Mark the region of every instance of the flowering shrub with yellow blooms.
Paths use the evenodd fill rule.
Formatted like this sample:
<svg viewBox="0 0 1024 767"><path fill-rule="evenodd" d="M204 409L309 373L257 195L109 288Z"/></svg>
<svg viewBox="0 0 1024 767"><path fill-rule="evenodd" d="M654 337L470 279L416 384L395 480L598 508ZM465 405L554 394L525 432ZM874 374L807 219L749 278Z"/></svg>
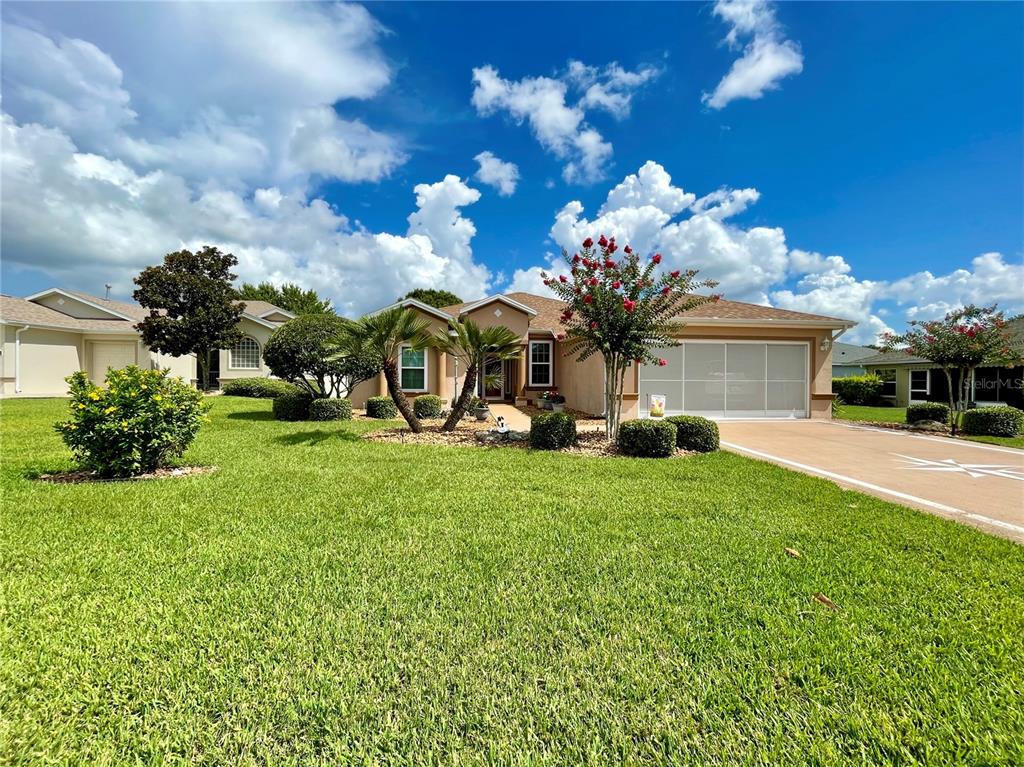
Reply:
<svg viewBox="0 0 1024 767"><path fill-rule="evenodd" d="M93 384L84 372L78 372L67 378L71 396L70 417L54 426L82 467L94 470L102 477L125 477L153 471L164 466L169 459L182 455L205 421L209 407L200 392L165 370L143 370L135 365L121 369L109 369L105 380L106 388Z"/></svg>

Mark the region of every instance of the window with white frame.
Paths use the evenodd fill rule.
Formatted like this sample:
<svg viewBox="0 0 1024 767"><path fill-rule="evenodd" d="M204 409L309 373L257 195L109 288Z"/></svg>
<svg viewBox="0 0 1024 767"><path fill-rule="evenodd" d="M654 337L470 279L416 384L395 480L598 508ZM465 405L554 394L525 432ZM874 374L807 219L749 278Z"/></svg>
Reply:
<svg viewBox="0 0 1024 767"><path fill-rule="evenodd" d="M235 345L229 352L229 359L230 367L236 369L248 369L255 370L260 368L260 348L258 342L251 337L245 336L235 344Z"/></svg>
<svg viewBox="0 0 1024 767"><path fill-rule="evenodd" d="M409 347L403 347L400 356L400 385L403 390L419 392L426 391L427 373L427 358L426 349L415 350Z"/></svg>
<svg viewBox="0 0 1024 767"><path fill-rule="evenodd" d="M529 386L534 387L552 386L553 380L552 341L529 341Z"/></svg>
<svg viewBox="0 0 1024 767"><path fill-rule="evenodd" d="M910 400L926 400L930 392L930 370L910 370Z"/></svg>

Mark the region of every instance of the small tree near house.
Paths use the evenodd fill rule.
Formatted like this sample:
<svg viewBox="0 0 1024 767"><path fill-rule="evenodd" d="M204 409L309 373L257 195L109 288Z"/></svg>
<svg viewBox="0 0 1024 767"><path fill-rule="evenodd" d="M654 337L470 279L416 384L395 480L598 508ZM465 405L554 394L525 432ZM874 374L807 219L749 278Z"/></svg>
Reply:
<svg viewBox="0 0 1024 767"><path fill-rule="evenodd" d="M600 353L604 362L605 422L608 439L616 439L620 420L625 374L631 363L666 365L666 361L655 354L655 350L680 344L671 334L681 326L675 319L682 312L715 300L717 296L695 296L693 290L715 287L714 281L695 281L696 272L679 270L658 274L661 254L643 259L627 245L618 257L619 245L602 235L596 245L590 237L583 241L581 251L570 257L562 250L571 272L554 277L543 274L545 284L567 305L560 319L567 330L558 336L567 352L581 361Z"/></svg>
<svg viewBox="0 0 1024 767"><path fill-rule="evenodd" d="M348 326L345 332L332 347L333 353L327 358L331 360L365 355L381 366L390 396L412 432L417 433L422 432L422 427L402 389L399 372L399 356L404 346L416 350L422 350L431 344L428 322L419 318L414 310L395 307L362 318Z"/></svg>
<svg viewBox="0 0 1024 767"><path fill-rule="evenodd" d="M166 254L162 265L147 267L133 280L137 286L133 298L143 307L149 310L149 316L136 325L145 345L160 353L179 356L192 354L196 356L200 382L204 390L208 389L212 353L216 350L232 347L243 336L238 326L243 309L237 302L232 282L237 276L230 271L238 263L236 257L211 246L206 246L196 252L182 250Z"/></svg>
<svg viewBox="0 0 1024 767"><path fill-rule="evenodd" d="M948 386L952 433L956 434L964 411L973 399L971 388L975 369L981 366L1021 365L1021 355L1011 348L1012 340L1003 315L995 306L983 307L969 305L950 312L941 320L909 322L910 329L899 335L888 334L883 337L885 350L899 349L932 362L944 371Z"/></svg>
<svg viewBox="0 0 1024 767"><path fill-rule="evenodd" d="M518 335L505 326L494 326L482 328L470 319L461 321L451 320L448 328L439 330L434 339L435 347L451 355L465 365L465 376L461 391L442 427L442 431L453 431L468 409L475 393L478 378L484 371L488 361L502 362L517 359L521 353L521 342ZM484 386L498 385L500 381L485 377Z"/></svg>

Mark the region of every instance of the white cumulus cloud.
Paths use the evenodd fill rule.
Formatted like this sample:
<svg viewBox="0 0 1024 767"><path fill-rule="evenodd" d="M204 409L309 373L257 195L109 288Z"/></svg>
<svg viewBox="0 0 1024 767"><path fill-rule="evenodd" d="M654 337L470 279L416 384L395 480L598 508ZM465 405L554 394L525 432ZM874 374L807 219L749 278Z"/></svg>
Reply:
<svg viewBox="0 0 1024 767"><path fill-rule="evenodd" d="M478 165L478 171L474 174L476 179L497 189L501 196L511 196L515 192L519 178L519 170L516 164L502 160L489 151L483 151L474 157Z"/></svg>
<svg viewBox="0 0 1024 767"><path fill-rule="evenodd" d="M740 48L742 38L748 40L743 47L743 55L735 61L713 91L703 95L702 100L709 108L720 110L736 99L759 99L768 91L778 89L781 79L800 73L803 68L803 55L798 44L785 38L773 8L767 0L716 0L714 14L730 25L725 41L732 48Z"/></svg>
<svg viewBox="0 0 1024 767"><path fill-rule="evenodd" d="M495 67L488 65L474 68L472 103L480 115L487 116L504 111L518 123L527 122L540 145L564 162L563 177L569 183L594 183L605 176L605 167L613 154L613 147L586 119L587 110L602 109L621 119L629 115L633 92L658 75L658 71L648 66L632 73L615 63L600 69L573 60L561 77L525 77L517 81L503 78Z"/></svg>
<svg viewBox="0 0 1024 767"><path fill-rule="evenodd" d="M474 262L471 243L476 231L473 222L462 215L462 209L479 199L479 193L451 174L435 184L420 184L414 188L416 205L405 234L369 231L321 200L273 187L261 187L250 193L212 184L196 191L184 178L162 170L138 172L117 159L80 151L64 131L36 124L20 125L6 114L2 119L0 164L4 194L3 246L7 265L41 270L54 277L54 283L96 292L109 281L118 295L130 295L132 277L144 266L158 262L167 251L211 243L238 256L240 278L250 281L296 281L332 299L339 310L352 316L388 303L416 286L449 287L467 298L484 296L492 279L486 266Z"/></svg>

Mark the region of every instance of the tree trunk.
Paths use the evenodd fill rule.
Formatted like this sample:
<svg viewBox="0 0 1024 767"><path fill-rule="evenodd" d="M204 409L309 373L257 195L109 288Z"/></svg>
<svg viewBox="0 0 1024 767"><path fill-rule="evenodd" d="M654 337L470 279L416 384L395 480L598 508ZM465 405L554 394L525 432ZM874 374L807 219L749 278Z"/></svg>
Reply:
<svg viewBox="0 0 1024 767"><path fill-rule="evenodd" d="M609 440L614 441L617 437L621 414L622 389L624 380L624 366L620 373L620 362L616 354L605 358L605 410L606 434Z"/></svg>
<svg viewBox="0 0 1024 767"><path fill-rule="evenodd" d="M400 388L398 380L398 369L397 362L393 359L388 359L383 366L383 371L390 396L395 403L399 411L408 424L410 429L414 433L419 433L423 430L408 400Z"/></svg>
<svg viewBox="0 0 1024 767"><path fill-rule="evenodd" d="M199 375L199 383L201 391L205 392L209 390L209 372L211 364L210 360L211 350L207 349L201 351L196 354L197 364Z"/></svg>
<svg viewBox="0 0 1024 767"><path fill-rule="evenodd" d="M458 398L452 408L451 412L442 427L442 431L452 431L467 411L471 400L472 400L477 380L478 366L473 362L467 369L462 389Z"/></svg>
<svg viewBox="0 0 1024 767"><path fill-rule="evenodd" d="M949 401L951 434L955 437L957 424L956 413L956 407L953 382L950 368L944 366L943 369L947 379L948 397Z"/></svg>

